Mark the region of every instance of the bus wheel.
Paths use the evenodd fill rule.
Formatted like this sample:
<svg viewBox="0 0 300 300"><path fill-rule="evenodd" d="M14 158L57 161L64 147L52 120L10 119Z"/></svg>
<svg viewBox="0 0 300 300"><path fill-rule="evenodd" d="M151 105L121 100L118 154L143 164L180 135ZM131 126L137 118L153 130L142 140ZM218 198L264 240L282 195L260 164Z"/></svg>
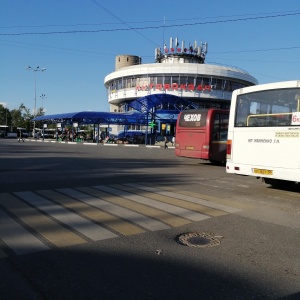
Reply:
<svg viewBox="0 0 300 300"><path fill-rule="evenodd" d="M270 184L272 187L277 188L289 188L295 186L295 183L290 181L276 179L270 178L263 178L263 180L266 184Z"/></svg>
<svg viewBox="0 0 300 300"><path fill-rule="evenodd" d="M227 161L222 161L212 160L208 160L214 165L221 166L225 166L226 162Z"/></svg>

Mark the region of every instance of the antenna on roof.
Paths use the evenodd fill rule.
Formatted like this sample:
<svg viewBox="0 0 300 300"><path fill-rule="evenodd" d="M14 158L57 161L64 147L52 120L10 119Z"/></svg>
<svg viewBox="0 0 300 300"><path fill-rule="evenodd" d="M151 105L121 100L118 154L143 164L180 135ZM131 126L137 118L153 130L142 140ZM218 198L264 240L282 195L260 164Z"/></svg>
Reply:
<svg viewBox="0 0 300 300"><path fill-rule="evenodd" d="M163 43L162 43L164 46L165 42L164 38L165 28L165 17L164 15L164 20L163 33Z"/></svg>

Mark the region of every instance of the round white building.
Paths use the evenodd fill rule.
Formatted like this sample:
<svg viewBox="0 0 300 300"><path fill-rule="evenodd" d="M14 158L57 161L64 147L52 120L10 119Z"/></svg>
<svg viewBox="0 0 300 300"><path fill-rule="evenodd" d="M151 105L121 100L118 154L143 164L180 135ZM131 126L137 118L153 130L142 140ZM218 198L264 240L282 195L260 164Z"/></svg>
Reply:
<svg viewBox="0 0 300 300"><path fill-rule="evenodd" d="M116 57L115 67L115 71L106 76L104 80L111 112L125 112L131 109L129 104L133 101L143 97L160 94L166 94L184 98L192 103L196 108L208 108L215 107L225 109L229 108L233 90L254 85L258 83L257 79L252 76L246 71L236 68L221 65L205 64L205 59L207 52L207 43L201 43L199 47L195 41L192 47L185 48L183 41L180 48L177 39L171 38L169 49L165 44L163 50L155 48L155 63L143 64L140 57L132 55L120 55ZM174 112L174 108L170 102L159 108ZM176 120L173 120L173 126Z"/></svg>

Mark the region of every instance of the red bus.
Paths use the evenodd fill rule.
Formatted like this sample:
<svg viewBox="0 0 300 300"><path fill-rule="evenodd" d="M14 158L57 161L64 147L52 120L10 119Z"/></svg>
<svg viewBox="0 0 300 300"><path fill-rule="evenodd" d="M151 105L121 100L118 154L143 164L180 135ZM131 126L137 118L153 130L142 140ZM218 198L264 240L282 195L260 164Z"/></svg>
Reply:
<svg viewBox="0 0 300 300"><path fill-rule="evenodd" d="M195 109L182 111L179 115L177 120L175 140L175 154L178 156L208 160L214 163L226 163L226 150L229 115L229 110L223 110L215 108L211 109Z"/></svg>

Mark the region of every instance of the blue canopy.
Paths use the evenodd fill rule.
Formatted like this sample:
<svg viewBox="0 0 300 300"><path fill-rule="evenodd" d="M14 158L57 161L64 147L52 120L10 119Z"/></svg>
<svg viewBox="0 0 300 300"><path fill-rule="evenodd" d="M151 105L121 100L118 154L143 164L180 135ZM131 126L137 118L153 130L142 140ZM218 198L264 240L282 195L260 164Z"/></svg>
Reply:
<svg viewBox="0 0 300 300"><path fill-rule="evenodd" d="M33 119L33 121L42 121L46 123L61 123L70 124L74 123L83 124L118 124L122 125L139 124L143 125L147 124L147 115L139 112L133 111L124 113L102 112L86 111L81 112L68 113L49 115L39 116Z"/></svg>
<svg viewBox="0 0 300 300"><path fill-rule="evenodd" d="M157 119L164 120L168 122L175 122L180 111L193 108L198 108L192 103L184 98L168 94L153 94L137 99L129 103L128 106L136 110L123 113L107 112L84 111L80 112L47 115L35 117L32 121L39 121L50 124L53 123L59 123L70 124L74 123L83 124L107 124L130 125L136 124L141 125L148 125L149 119Z"/></svg>
<svg viewBox="0 0 300 300"><path fill-rule="evenodd" d="M164 112L169 111L173 115L175 110L178 113L183 110L189 109L198 108L196 105L189 101L184 98L173 95L167 94L152 94L135 100L128 104L132 108L140 112L147 113L145 112L152 113L159 113L160 110L164 110Z"/></svg>

